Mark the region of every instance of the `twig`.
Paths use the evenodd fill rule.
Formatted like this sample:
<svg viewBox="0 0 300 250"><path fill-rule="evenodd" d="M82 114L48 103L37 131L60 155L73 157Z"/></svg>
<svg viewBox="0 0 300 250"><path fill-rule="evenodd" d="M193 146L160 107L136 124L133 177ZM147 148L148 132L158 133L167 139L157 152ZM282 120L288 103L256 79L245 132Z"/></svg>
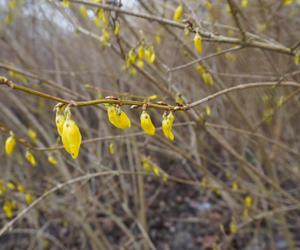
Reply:
<svg viewBox="0 0 300 250"><path fill-rule="evenodd" d="M278 83L276 82L261 82L259 83L254 83L242 84L228 88L225 89L217 92L199 100L191 103L187 106L189 106L189 108L193 108L196 106L209 101L216 98L217 97L230 92L252 88L261 87L272 87L277 86ZM300 83L289 81L284 81L286 82L280 82L282 83L278 86L288 86L300 88Z"/></svg>
<svg viewBox="0 0 300 250"><path fill-rule="evenodd" d="M148 108L152 108L166 110L181 111L186 110L189 108L187 106L173 105L153 103L145 101L127 100L123 100L111 98L105 98L86 101L79 101L69 100L61 98L42 92L34 90L30 88L19 85L5 78L0 76L0 85L5 85L13 89L34 95L49 100L78 107L91 106L99 104L117 104L121 106L123 105L136 106L141 107L145 104Z"/></svg>
<svg viewBox="0 0 300 250"><path fill-rule="evenodd" d="M295 52L289 48L282 45L276 45L268 41L268 42L263 40L259 41L244 41L243 39L228 37L222 35L218 35L202 29L200 29L197 27L198 31L203 38L209 38L209 42L214 42L225 43L257 48L274 51L281 53L290 55L294 56ZM85 1L77 0L70 0L70 2L77 4L81 4L89 6L95 8L101 8L105 10L117 12L123 14L137 17L164 24L177 28L184 30L187 26L183 23L177 22L172 20L154 15L143 13L126 10L111 5L105 4L93 3ZM195 32L196 28L191 31ZM59 0L54 0L57 1Z"/></svg>
<svg viewBox="0 0 300 250"><path fill-rule="evenodd" d="M188 67L200 62L204 60L219 56L233 51L239 50L243 48L242 46L237 46L239 47L234 47L211 54L194 60L188 63L174 67L169 69L168 72L172 72L174 71L181 70Z"/></svg>

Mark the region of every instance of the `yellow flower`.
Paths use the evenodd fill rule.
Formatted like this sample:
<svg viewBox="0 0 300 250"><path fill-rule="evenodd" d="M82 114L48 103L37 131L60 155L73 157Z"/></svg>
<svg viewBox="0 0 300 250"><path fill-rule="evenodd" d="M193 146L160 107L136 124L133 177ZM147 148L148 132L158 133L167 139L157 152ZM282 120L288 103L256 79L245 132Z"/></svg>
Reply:
<svg viewBox="0 0 300 250"><path fill-rule="evenodd" d="M124 111L120 111L122 112L119 115L120 122L119 123L119 128L123 129L130 128L131 126L131 122L130 120Z"/></svg>
<svg viewBox="0 0 300 250"><path fill-rule="evenodd" d="M14 135L12 134L6 139L5 144L5 152L7 156L10 156L14 151L16 143L16 139Z"/></svg>
<svg viewBox="0 0 300 250"><path fill-rule="evenodd" d="M158 45L161 43L161 35L160 34L156 34L155 36L155 40Z"/></svg>
<svg viewBox="0 0 300 250"><path fill-rule="evenodd" d="M202 39L199 33L196 33L195 37L194 38L194 45L198 53L201 54L203 50L202 45Z"/></svg>
<svg viewBox="0 0 300 250"><path fill-rule="evenodd" d="M132 49L128 52L126 64L127 66L128 67L135 63L136 59L136 55L133 49Z"/></svg>
<svg viewBox="0 0 300 250"><path fill-rule="evenodd" d="M153 64L155 61L156 57L155 52L153 46L150 47L146 49L145 50L145 57L146 61L150 64Z"/></svg>
<svg viewBox="0 0 300 250"><path fill-rule="evenodd" d="M63 7L68 8L70 4L69 0L63 0L62 3Z"/></svg>
<svg viewBox="0 0 300 250"><path fill-rule="evenodd" d="M174 12L173 16L173 20L175 21L179 21L182 17L183 13L183 7L181 3L180 5L178 5Z"/></svg>
<svg viewBox="0 0 300 250"><path fill-rule="evenodd" d="M214 84L214 80L212 76L209 72L204 72L202 75L202 79L206 85L210 86Z"/></svg>
<svg viewBox="0 0 300 250"><path fill-rule="evenodd" d="M147 157L143 157L142 161L143 167L147 173L151 173L152 171L152 167L150 163L148 158Z"/></svg>
<svg viewBox="0 0 300 250"><path fill-rule="evenodd" d="M155 163L153 166L152 172L153 170L154 175L158 176L159 178L160 174L160 169Z"/></svg>
<svg viewBox="0 0 300 250"><path fill-rule="evenodd" d="M49 155L48 158L48 162L53 165L57 165L58 162L57 161L52 155Z"/></svg>
<svg viewBox="0 0 300 250"><path fill-rule="evenodd" d="M243 8L247 8L249 4L249 0L241 0L241 5Z"/></svg>
<svg viewBox="0 0 300 250"><path fill-rule="evenodd" d="M110 39L110 35L108 31L106 31L108 30L104 28L103 27L102 32L101 40L103 44L107 44Z"/></svg>
<svg viewBox="0 0 300 250"><path fill-rule="evenodd" d="M292 4L293 2L293 0L283 0L283 4L287 6Z"/></svg>
<svg viewBox="0 0 300 250"><path fill-rule="evenodd" d="M6 189L6 188L3 182L0 180L0 196L1 196L5 193Z"/></svg>
<svg viewBox="0 0 300 250"><path fill-rule="evenodd" d="M71 154L72 158L75 159L78 157L79 152L82 139L81 132L80 134L80 130L75 121L68 117L67 118L64 124L63 129L62 136L62 140L64 147L69 154Z"/></svg>
<svg viewBox="0 0 300 250"><path fill-rule="evenodd" d="M19 183L17 186L17 188L18 192L22 193L25 192L26 189L25 188L22 184Z"/></svg>
<svg viewBox="0 0 300 250"><path fill-rule="evenodd" d="M120 23L118 22L115 23L114 31L114 35L116 35L116 36L120 34L121 26L120 28Z"/></svg>
<svg viewBox="0 0 300 250"><path fill-rule="evenodd" d="M300 61L300 52L298 51L295 53L294 60L295 65L298 65Z"/></svg>
<svg viewBox="0 0 300 250"><path fill-rule="evenodd" d="M170 112L168 115L164 114L162 124L162 129L165 136L166 137L172 141L174 140L174 135L172 131L173 121L174 123L175 118L173 112Z"/></svg>
<svg viewBox="0 0 300 250"><path fill-rule="evenodd" d="M86 18L88 16L88 12L86 7L83 5L81 5L79 9L80 13L83 18Z"/></svg>
<svg viewBox="0 0 300 250"><path fill-rule="evenodd" d="M246 208L250 208L252 206L253 202L253 200L251 196L249 195L247 195L244 200L244 203Z"/></svg>
<svg viewBox="0 0 300 250"><path fill-rule="evenodd" d="M146 134L151 135L149 136L153 136L155 134L155 130L156 130L153 124L149 115L146 111L143 111L140 117L141 126Z"/></svg>
<svg viewBox="0 0 300 250"><path fill-rule="evenodd" d="M11 0L8 2L8 6L10 10L14 10L17 6L17 1L15 0Z"/></svg>
<svg viewBox="0 0 300 250"><path fill-rule="evenodd" d="M29 128L27 132L27 134L32 141L35 142L37 138L37 134L33 129Z"/></svg>
<svg viewBox="0 0 300 250"><path fill-rule="evenodd" d="M30 164L31 164L34 168L37 164L36 160L34 156L30 151L26 151L25 156L25 157Z"/></svg>
<svg viewBox="0 0 300 250"><path fill-rule="evenodd" d="M13 211L16 207L16 206L15 202L11 201L5 201L2 210L3 208L3 211L8 219L11 219L13 216Z"/></svg>
<svg viewBox="0 0 300 250"><path fill-rule="evenodd" d="M117 107L113 105L108 105L107 108L107 112L109 121L116 127L122 129L130 128L131 126L131 122L130 120L124 111L117 109Z"/></svg>
<svg viewBox="0 0 300 250"><path fill-rule="evenodd" d="M139 59L137 62L136 66L137 64L137 68L138 66L140 69L144 69L144 61Z"/></svg>
<svg viewBox="0 0 300 250"><path fill-rule="evenodd" d="M16 187L14 183L12 182L8 182L6 185L8 189L13 190L15 190Z"/></svg>
<svg viewBox="0 0 300 250"><path fill-rule="evenodd" d="M62 111L58 109L57 108L55 121L57 129L59 135L62 136L63 128L65 121L65 116L64 116Z"/></svg>
<svg viewBox="0 0 300 250"><path fill-rule="evenodd" d="M25 196L25 201L27 205L30 205L31 204L33 200L33 196L29 193L26 193Z"/></svg>
<svg viewBox="0 0 300 250"><path fill-rule="evenodd" d="M238 230L238 226L235 218L232 218L229 226L230 230L231 235L232 234L236 234Z"/></svg>
<svg viewBox="0 0 300 250"><path fill-rule="evenodd" d="M113 142L112 141L109 145L109 153L112 155L114 155L116 151L116 144Z"/></svg>
<svg viewBox="0 0 300 250"><path fill-rule="evenodd" d="M138 57L141 61L142 60L144 59L145 51L144 47L142 46L141 45L138 49Z"/></svg>

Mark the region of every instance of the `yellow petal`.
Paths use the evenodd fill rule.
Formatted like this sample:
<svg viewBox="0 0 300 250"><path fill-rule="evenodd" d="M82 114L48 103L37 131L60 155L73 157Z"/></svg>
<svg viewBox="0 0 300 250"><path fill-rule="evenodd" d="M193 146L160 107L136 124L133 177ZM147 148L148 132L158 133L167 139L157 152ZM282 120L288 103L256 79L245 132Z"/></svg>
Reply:
<svg viewBox="0 0 300 250"><path fill-rule="evenodd" d="M70 4L69 0L63 0L62 3L62 4L64 8L68 8Z"/></svg>
<svg viewBox="0 0 300 250"><path fill-rule="evenodd" d="M195 37L194 38L194 45L198 53L201 54L203 50L202 45L202 39L199 33L196 33Z"/></svg>
<svg viewBox="0 0 300 250"><path fill-rule="evenodd" d="M174 112L170 112L169 114L164 116L162 123L162 129L164 134L166 138L170 139L172 142L174 139L174 135L172 129L173 123L175 119L175 117L173 113Z"/></svg>
<svg viewBox="0 0 300 250"><path fill-rule="evenodd" d="M113 105L109 105L107 108L107 112L109 121L116 127L122 129L130 128L131 126L131 122L130 120L124 111L122 111L118 112L117 108Z"/></svg>
<svg viewBox="0 0 300 250"><path fill-rule="evenodd" d="M116 144L113 142L112 141L109 145L109 153L112 155L114 155L116 151Z"/></svg>
<svg viewBox="0 0 300 250"><path fill-rule="evenodd" d="M57 161L52 155L49 155L48 158L48 162L53 165L57 165L58 162Z"/></svg>
<svg viewBox="0 0 300 250"><path fill-rule="evenodd" d="M86 18L88 16L88 12L86 7L83 5L81 5L79 10L82 17Z"/></svg>
<svg viewBox="0 0 300 250"><path fill-rule="evenodd" d="M36 160L34 156L30 151L26 151L25 157L30 164L31 164L34 168L37 164Z"/></svg>
<svg viewBox="0 0 300 250"><path fill-rule="evenodd" d="M298 65L300 61L300 52L298 51L295 53L294 60L295 65Z"/></svg>
<svg viewBox="0 0 300 250"><path fill-rule="evenodd" d="M173 20L175 21L179 21L182 17L183 13L183 7L181 3L180 5L178 5L174 12L173 16Z"/></svg>
<svg viewBox="0 0 300 250"><path fill-rule="evenodd" d="M10 136L6 139L5 146L5 152L7 156L9 156L13 153L15 148L16 142L15 136L12 135Z"/></svg>
<svg viewBox="0 0 300 250"><path fill-rule="evenodd" d="M143 69L144 69L144 61L139 59L136 64L138 68Z"/></svg>
<svg viewBox="0 0 300 250"><path fill-rule="evenodd" d="M62 114L58 114L57 112L56 117L56 119L55 120L58 133L61 137L63 129L63 128L65 121L65 116Z"/></svg>
<svg viewBox="0 0 300 250"><path fill-rule="evenodd" d="M250 208L252 206L253 202L253 200L251 196L249 195L247 195L244 200L244 203L246 208Z"/></svg>
<svg viewBox="0 0 300 250"><path fill-rule="evenodd" d="M119 116L120 123L119 124L119 128L123 129L130 128L131 126L131 122L130 120L124 111L121 111L120 115Z"/></svg>
<svg viewBox="0 0 300 250"><path fill-rule="evenodd" d="M27 134L32 141L35 142L37 138L37 134L33 129L29 128L27 132Z"/></svg>
<svg viewBox="0 0 300 250"><path fill-rule="evenodd" d="M25 201L27 205L30 205L31 204L33 200L33 196L31 194L27 193L25 195Z"/></svg>
<svg viewBox="0 0 300 250"><path fill-rule="evenodd" d="M149 136L153 136L155 134L155 130L156 130L154 125L153 124L149 115L146 111L143 111L140 117L141 126L146 134L151 135Z"/></svg>
<svg viewBox="0 0 300 250"><path fill-rule="evenodd" d="M114 30L114 35L116 35L116 36L120 34L120 28L121 30L120 23L118 22L116 22Z"/></svg>
<svg viewBox="0 0 300 250"><path fill-rule="evenodd" d="M67 119L64 124L62 135L62 141L65 148L68 153L71 154L72 158L75 159L77 158L80 150L80 146L82 141L82 138L79 127L77 125L74 120L70 119Z"/></svg>
<svg viewBox="0 0 300 250"><path fill-rule="evenodd" d="M150 64L153 64L155 61L156 57L155 52L153 47L152 46L150 47L145 50L145 57L146 61Z"/></svg>
<svg viewBox="0 0 300 250"><path fill-rule="evenodd" d="M144 47L142 46L141 45L138 49L138 57L141 61L142 60L144 59L145 51Z"/></svg>

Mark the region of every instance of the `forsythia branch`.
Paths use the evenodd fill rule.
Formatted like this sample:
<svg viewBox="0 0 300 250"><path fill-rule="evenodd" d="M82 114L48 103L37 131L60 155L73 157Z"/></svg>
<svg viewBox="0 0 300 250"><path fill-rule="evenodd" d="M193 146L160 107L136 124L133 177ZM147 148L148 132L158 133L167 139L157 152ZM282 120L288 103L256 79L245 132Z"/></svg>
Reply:
<svg viewBox="0 0 300 250"><path fill-rule="evenodd" d="M207 96L201 99L186 105L176 105L162 104L144 101L128 100L112 99L108 98L91 100L87 101L79 101L69 100L50 95L49 94L34 90L33 89L16 84L4 77L0 76L0 85L5 85L13 89L31 94L42 98L61 103L71 105L76 107L91 106L99 104L117 104L121 106L126 105L140 107L147 105L148 108L152 108L171 111L185 111L191 108L193 108L201 104L209 101L230 92L252 88L263 87L286 87L288 86L293 87L300 88L300 83L295 82L291 81L282 81L279 85L277 81L242 84L228 88L222 90Z"/></svg>

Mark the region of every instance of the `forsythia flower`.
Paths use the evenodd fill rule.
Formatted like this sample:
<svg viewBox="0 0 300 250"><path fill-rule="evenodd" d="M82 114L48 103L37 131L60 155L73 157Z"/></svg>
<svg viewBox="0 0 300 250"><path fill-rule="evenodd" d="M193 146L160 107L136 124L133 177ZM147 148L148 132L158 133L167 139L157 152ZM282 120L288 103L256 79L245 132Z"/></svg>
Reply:
<svg viewBox="0 0 300 250"><path fill-rule="evenodd" d="M165 136L166 137L172 141L174 140L174 135L172 131L173 121L174 123L175 118L173 112L171 112L167 115L168 114L164 114L162 124L162 129Z"/></svg>
<svg viewBox="0 0 300 250"><path fill-rule="evenodd" d="M55 121L57 129L59 135L62 136L63 128L65 121L65 117L63 113L59 108L58 110L57 108Z"/></svg>
<svg viewBox="0 0 300 250"><path fill-rule="evenodd" d="M173 20L175 21L179 21L182 17L183 13L183 7L181 3L180 5L178 5L174 12L173 16Z"/></svg>
<svg viewBox="0 0 300 250"><path fill-rule="evenodd" d="M26 191L25 187L21 184L19 183L17 186L18 193L19 192L21 192L22 193Z"/></svg>
<svg viewBox="0 0 300 250"><path fill-rule="evenodd" d="M195 37L194 38L194 45L199 54L201 54L203 50L202 45L202 39L199 33L196 33Z"/></svg>
<svg viewBox="0 0 300 250"><path fill-rule="evenodd" d="M13 216L13 211L16 207L16 206L15 202L11 201L5 201L2 210L3 208L3 211L8 219L11 219Z"/></svg>
<svg viewBox="0 0 300 250"><path fill-rule="evenodd" d="M116 144L113 142L112 141L109 145L109 153L112 155L114 155L116 151Z"/></svg>
<svg viewBox="0 0 300 250"><path fill-rule="evenodd" d="M32 141L35 142L37 137L37 133L32 129L30 129L32 128L28 129L27 134Z"/></svg>
<svg viewBox="0 0 300 250"><path fill-rule="evenodd" d="M9 156L13 153L15 148L16 142L15 136L11 133L11 135L6 139L5 144L5 152L7 156Z"/></svg>
<svg viewBox="0 0 300 250"><path fill-rule="evenodd" d="M25 196L25 201L27 205L30 205L31 204L33 200L33 196L29 193L26 193Z"/></svg>
<svg viewBox="0 0 300 250"><path fill-rule="evenodd" d="M34 167L35 167L37 163L36 164L36 160L34 156L30 151L26 151L25 156L25 157L30 164Z"/></svg>
<svg viewBox="0 0 300 250"><path fill-rule="evenodd" d="M247 8L249 3L249 1L247 0L243 0L241 1L241 5L243 8Z"/></svg>
<svg viewBox="0 0 300 250"><path fill-rule="evenodd" d="M142 46L141 45L138 49L138 57L141 61L142 60L144 59L145 51L144 47Z"/></svg>
<svg viewBox="0 0 300 250"><path fill-rule="evenodd" d="M137 64L137 68L138 67L141 69L145 68L144 67L144 61L139 59L137 62L136 66Z"/></svg>
<svg viewBox="0 0 300 250"><path fill-rule="evenodd" d="M136 55L133 49L132 49L128 52L127 61L126 60L127 67L128 67L133 64L135 63L136 59Z"/></svg>
<svg viewBox="0 0 300 250"><path fill-rule="evenodd" d="M121 26L120 28L120 23L118 22L115 23L114 31L114 35L116 35L116 36L120 34Z"/></svg>
<svg viewBox="0 0 300 250"><path fill-rule="evenodd" d="M63 0L62 3L63 7L68 8L70 4L69 0Z"/></svg>
<svg viewBox="0 0 300 250"><path fill-rule="evenodd" d="M295 65L298 65L300 61L300 52L298 51L295 53L294 60Z"/></svg>
<svg viewBox="0 0 300 250"><path fill-rule="evenodd" d="M244 200L244 203L246 208L250 208L252 206L253 202L252 197L249 195L247 195Z"/></svg>
<svg viewBox="0 0 300 250"><path fill-rule="evenodd" d="M232 219L229 226L230 232L232 234L236 234L238 230L238 226L235 218L232 218Z"/></svg>
<svg viewBox="0 0 300 250"><path fill-rule="evenodd" d="M155 134L155 130L156 130L154 125L153 124L149 115L146 111L143 111L140 117L141 126L145 132L147 134L151 136L153 136Z"/></svg>
<svg viewBox="0 0 300 250"><path fill-rule="evenodd" d="M53 165L57 165L58 162L57 161L52 155L49 155L48 158L48 162Z"/></svg>
<svg viewBox="0 0 300 250"><path fill-rule="evenodd" d="M6 185L8 189L13 190L15 190L16 187L14 183L12 182L8 182Z"/></svg>
<svg viewBox="0 0 300 250"><path fill-rule="evenodd" d="M161 35L160 34L156 34L155 36L155 40L158 45L161 43Z"/></svg>
<svg viewBox="0 0 300 250"><path fill-rule="evenodd" d="M283 0L283 4L287 6L292 4L293 2L293 0Z"/></svg>
<svg viewBox="0 0 300 250"><path fill-rule="evenodd" d="M86 7L83 5L81 5L79 9L80 13L82 16L82 17L86 18L88 16L88 12Z"/></svg>
<svg viewBox="0 0 300 250"><path fill-rule="evenodd" d="M146 60L149 64L153 64L155 61L156 57L155 52L153 46L150 47L146 49L145 50L145 56Z"/></svg>
<svg viewBox="0 0 300 250"><path fill-rule="evenodd" d="M130 120L124 111L117 109L117 107L113 105L108 105L107 108L107 112L109 121L116 127L122 129L130 128L131 126L131 122Z"/></svg>
<svg viewBox="0 0 300 250"><path fill-rule="evenodd" d="M79 152L82 139L81 134L79 128L74 120L73 120L69 117L68 116L64 124L62 134L62 140L64 147L69 154L71 154L72 158L75 159L78 157Z"/></svg>

